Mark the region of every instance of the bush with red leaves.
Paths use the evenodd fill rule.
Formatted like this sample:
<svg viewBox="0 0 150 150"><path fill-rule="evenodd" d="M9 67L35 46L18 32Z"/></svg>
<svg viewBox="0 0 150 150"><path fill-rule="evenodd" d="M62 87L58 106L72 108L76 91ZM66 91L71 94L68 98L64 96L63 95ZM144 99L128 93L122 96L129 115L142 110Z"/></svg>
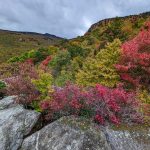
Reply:
<svg viewBox="0 0 150 150"><path fill-rule="evenodd" d="M51 61L52 57L51 56L47 56L45 60L42 61L42 64L46 66L47 66L50 61Z"/></svg>
<svg viewBox="0 0 150 150"><path fill-rule="evenodd" d="M89 99L88 103L90 107L94 110L94 114L96 114L96 116L100 116L96 120L97 122L102 123L109 121L115 124L123 123L124 122L128 123L133 122L138 122L142 121L140 114L138 113L139 103L136 97L135 93L131 92L126 92L122 87L118 87L114 89L111 89L101 85L97 84L95 88L92 89L88 92L92 93L92 99ZM137 118L138 116L139 118L139 119Z"/></svg>
<svg viewBox="0 0 150 150"><path fill-rule="evenodd" d="M68 115L75 115L87 117L91 118L96 121L96 122L104 125L105 124L109 122L113 123L114 124L119 124L124 122L128 123L133 122L139 122L142 120L140 115L138 112L138 102L135 97L135 94L130 92L126 92L126 91L119 87L115 89L111 89L100 85L99 84L94 88L93 88L86 90L79 87L77 85L67 84L65 87L61 88L55 88L55 90L51 97L52 99L48 101L45 101L41 103L41 109L45 111L47 115L46 114L47 119L54 120L52 119L57 119L60 117Z"/></svg>
<svg viewBox="0 0 150 150"><path fill-rule="evenodd" d="M88 96L81 88L75 85L71 84L65 84L67 85L62 88L56 87L55 86L53 94L51 96L51 100L42 102L41 105L42 110L46 110L48 113L46 117L48 118L46 119L57 119L59 117L69 115L78 115L80 114L82 109L84 109L85 105L86 105L85 102Z"/></svg>
<svg viewBox="0 0 150 150"><path fill-rule="evenodd" d="M119 64L116 65L116 67L118 71L120 74L121 78L124 82L127 87L130 88L135 88L141 86L143 86L150 90L150 22L148 22L147 24L146 22L145 28L133 39L129 41L124 43L122 46L122 55Z"/></svg>
<svg viewBox="0 0 150 150"><path fill-rule="evenodd" d="M30 105L33 101L37 99L39 95L39 93L33 84L32 85L31 79L39 77L34 67L31 63L26 62L26 63L20 65L19 70L19 71L18 75L10 78L5 79L5 81L7 84L7 91L8 95L17 95L16 102L25 106L26 106Z"/></svg>
<svg viewBox="0 0 150 150"><path fill-rule="evenodd" d="M47 56L46 59L41 62L40 67L41 69L46 71L47 67L49 63L52 59L52 57L51 56Z"/></svg>

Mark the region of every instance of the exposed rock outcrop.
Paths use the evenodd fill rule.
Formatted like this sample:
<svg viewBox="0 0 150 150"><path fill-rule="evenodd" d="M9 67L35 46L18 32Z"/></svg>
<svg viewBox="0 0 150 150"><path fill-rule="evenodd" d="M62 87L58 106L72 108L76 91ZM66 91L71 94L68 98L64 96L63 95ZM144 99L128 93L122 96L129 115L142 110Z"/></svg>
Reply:
<svg viewBox="0 0 150 150"><path fill-rule="evenodd" d="M148 128L143 128L142 126L136 127L137 126L133 127L129 127L124 129L113 129L105 128L105 131L107 136L107 140L110 144L113 150L150 150L150 129Z"/></svg>
<svg viewBox="0 0 150 150"><path fill-rule="evenodd" d="M4 97L1 101L0 99L0 110L1 110L12 107L18 105L14 103L15 96L10 96L5 98Z"/></svg>
<svg viewBox="0 0 150 150"><path fill-rule="evenodd" d="M39 117L40 114L34 111L27 110L22 107L24 106L13 104L13 101L14 97L8 97L0 101L0 150L16 150L20 147L23 140L23 137L29 133L37 121Z"/></svg>
<svg viewBox="0 0 150 150"><path fill-rule="evenodd" d="M35 124L36 124L40 114L34 111L24 109L23 106L19 105L13 103L15 97L8 97L0 100L0 150L150 150L150 128L142 128L144 127L136 128L135 127L129 128L130 127L124 128L119 128L101 127L95 124L88 120L81 118L76 118L72 116L62 118L44 127L38 131L31 134L31 131Z"/></svg>
<svg viewBox="0 0 150 150"><path fill-rule="evenodd" d="M64 117L48 125L41 130L37 132L25 139L20 150L69 150L111 150L111 149L106 140L106 138L103 132L97 127L93 124L83 119L76 118L72 117Z"/></svg>

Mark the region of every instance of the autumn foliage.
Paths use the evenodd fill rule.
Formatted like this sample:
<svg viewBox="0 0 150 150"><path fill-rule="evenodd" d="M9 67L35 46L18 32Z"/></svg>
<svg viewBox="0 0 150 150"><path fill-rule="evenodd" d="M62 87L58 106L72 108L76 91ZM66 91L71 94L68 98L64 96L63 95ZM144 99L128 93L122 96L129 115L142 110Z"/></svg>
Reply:
<svg viewBox="0 0 150 150"><path fill-rule="evenodd" d="M141 117L138 113L138 102L136 98L134 93L130 92L130 94L120 87L113 89L108 88L104 86L98 84L93 88L92 88L86 90L76 85L70 84L68 84L62 88L55 87L54 92L51 96L51 100L43 101L41 104L41 109L47 113L46 118L49 119L57 119L62 116L71 115L75 115L87 117L91 118L97 122L104 125L105 124L109 122L116 124L119 124L123 122L137 122L141 121Z"/></svg>
<svg viewBox="0 0 150 150"><path fill-rule="evenodd" d="M120 43L126 40L130 36L127 34L119 34L122 30L123 24L118 20L115 24L110 26L108 31L112 30L111 34L105 36L112 43L107 43L103 48L99 48L89 51L89 47L85 48L82 48L83 45L73 45L69 46L69 43L58 52L57 52L55 48L53 53L45 50L32 51L19 59L23 62L17 69L17 73L11 78L6 79L8 95L17 95L17 103L20 103L26 106L33 106L34 109L42 112L46 120L54 120L64 116L72 115L85 117L91 119L95 122L102 125L106 125L110 123L118 125L123 123L128 124L143 122L143 118L141 114L141 105L146 110L144 115L149 115L149 105L144 104L150 104L150 27L150 23L146 23L144 27L136 37L122 44ZM131 32L132 26L124 28L123 30ZM118 23L119 30L116 30L117 26ZM20 58L15 58L13 60L17 60ZM120 39L115 39L116 36ZM139 100L143 103L141 104Z"/></svg>
<svg viewBox="0 0 150 150"><path fill-rule="evenodd" d="M27 106L37 103L37 101L40 101L46 98L47 98L48 91L51 91L52 80L52 76L44 70L36 68L30 61L26 61L25 63L19 65L19 71L17 75L11 78L7 78L5 81L7 84L8 85L7 90L8 95L17 95L17 97L16 102L24 105ZM37 105L35 109L39 109Z"/></svg>
<svg viewBox="0 0 150 150"><path fill-rule="evenodd" d="M87 58L83 63L83 67L77 72L76 77L76 83L80 85L87 86L94 86L98 83L109 87L114 87L118 84L119 80L119 76L114 65L119 62L117 61L119 60L121 43L119 39L115 39L112 43L108 43L105 48L106 49L101 49L98 53L95 58L90 58L92 57Z"/></svg>
<svg viewBox="0 0 150 150"><path fill-rule="evenodd" d="M116 66L117 69L120 74L121 78L126 85L127 86L132 88L136 88L140 86L148 88L150 91L150 23L146 23L145 27L134 39L124 43L122 46L122 54L120 60L120 61Z"/></svg>
<svg viewBox="0 0 150 150"><path fill-rule="evenodd" d="M22 104L26 106L31 104L31 103L39 97L39 93L35 86L32 84L31 79L33 78L37 78L38 76L38 75L33 65L32 65L28 63L24 63L19 66L19 71L17 75L18 76L10 77L12 78L7 78L5 81L7 84L8 85L7 90L8 95L17 95L17 97L16 102Z"/></svg>

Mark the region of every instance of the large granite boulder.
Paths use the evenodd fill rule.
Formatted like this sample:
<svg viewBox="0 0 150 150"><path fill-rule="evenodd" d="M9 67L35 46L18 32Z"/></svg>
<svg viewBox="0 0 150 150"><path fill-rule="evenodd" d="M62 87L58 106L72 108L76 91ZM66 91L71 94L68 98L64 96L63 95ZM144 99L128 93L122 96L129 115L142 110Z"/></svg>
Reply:
<svg viewBox="0 0 150 150"><path fill-rule="evenodd" d="M80 118L68 117L64 117L60 119L44 127L44 128L30 136L25 139L20 150L111 150L111 149L107 142L104 133L99 129L101 128L97 127L89 121Z"/></svg>
<svg viewBox="0 0 150 150"><path fill-rule="evenodd" d="M24 136L30 133L31 130L37 121L39 117L40 114L34 111L27 110L22 107L24 106L14 104L13 102L15 97L8 97L0 101L0 150L17 150L21 145Z"/></svg>

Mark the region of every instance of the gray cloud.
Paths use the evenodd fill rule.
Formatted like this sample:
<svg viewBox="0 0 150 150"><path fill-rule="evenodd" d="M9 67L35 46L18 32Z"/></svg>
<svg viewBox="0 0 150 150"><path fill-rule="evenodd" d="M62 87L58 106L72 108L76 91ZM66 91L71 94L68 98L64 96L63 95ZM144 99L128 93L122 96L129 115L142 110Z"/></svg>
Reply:
<svg viewBox="0 0 150 150"><path fill-rule="evenodd" d="M139 13L147 11L150 11L150 0L125 0L127 1L121 0L0 0L0 28L4 29L22 31L28 31L44 33L48 33L63 37L72 38L85 33L92 24L102 19L111 17L122 16Z"/></svg>

